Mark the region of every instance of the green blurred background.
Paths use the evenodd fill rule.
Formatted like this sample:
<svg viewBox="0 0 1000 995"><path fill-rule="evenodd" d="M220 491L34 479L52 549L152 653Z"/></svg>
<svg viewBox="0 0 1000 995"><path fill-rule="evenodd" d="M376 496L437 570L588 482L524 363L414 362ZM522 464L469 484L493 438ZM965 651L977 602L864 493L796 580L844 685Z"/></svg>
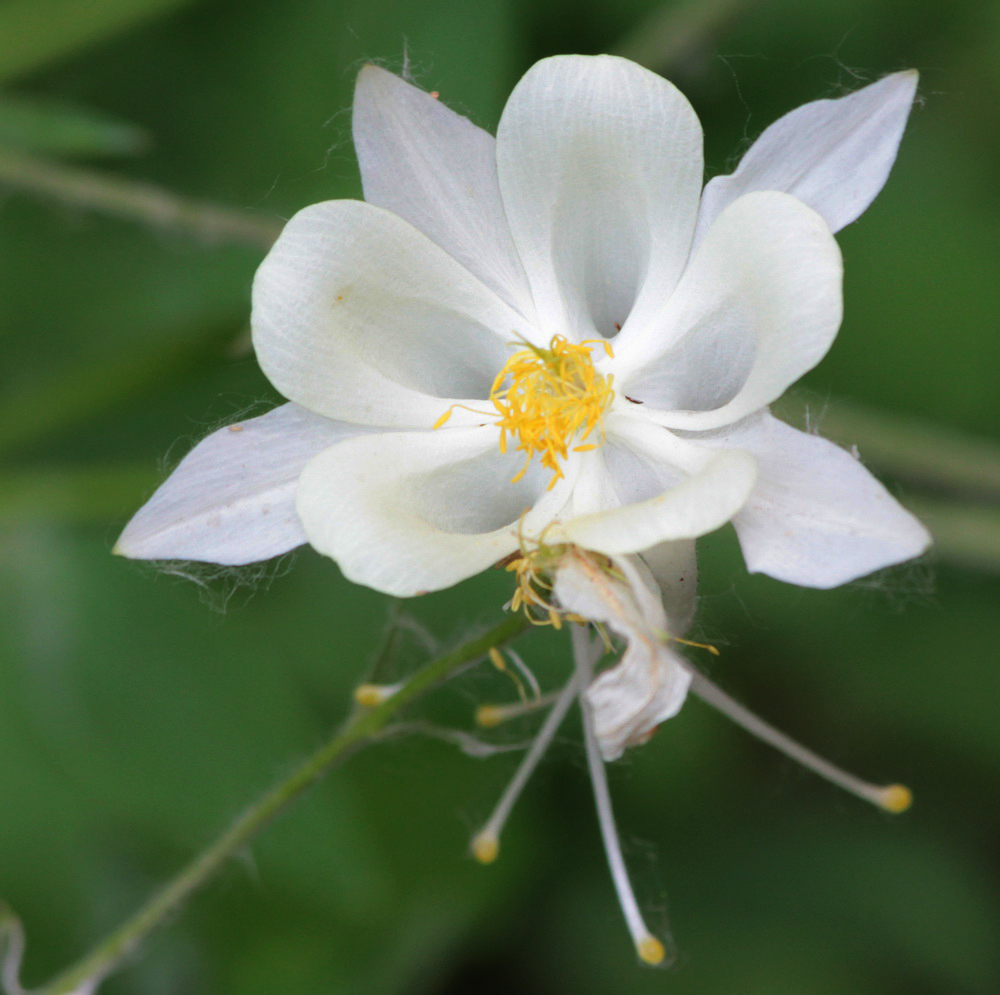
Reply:
<svg viewBox="0 0 1000 995"><path fill-rule="evenodd" d="M570 724L513 815L498 864L483 869L467 857L467 842L512 773L516 754L477 761L429 739L389 740L354 756L277 823L101 990L110 993L639 993L781 995L1000 992L1000 893L998 877L1000 462L997 458L1000 224L1000 7L989 0L863 0L657 3L652 0L0 0L0 663L0 892L23 917L29 941L23 981L39 985L111 928L345 716L352 687L366 676L392 607L308 550L258 571L180 579L109 555L119 528L193 442L224 421L265 410L277 399L245 347L249 284L264 249L109 216L66 201L80 170L155 184L186 197L227 205L263 230L315 200L359 195L348 113L355 71L369 58L402 69L481 125L493 128L509 89L532 62L551 53L616 51L642 60L683 87L705 123L709 173L726 171L765 124L803 101L842 93L895 68L919 67L922 93L889 185L867 214L839 237L846 256L846 322L832 352L786 409L860 450L941 538L934 555L833 592L804 591L744 573L729 530L706 543L698 634L722 646L714 677L762 714L852 771L913 786L917 804L905 817L885 816L804 773L696 701L609 773L633 878L653 925L672 934L677 958L667 972L638 968L606 874L575 724ZM446 646L499 615L506 581L494 574L402 607ZM475 701L512 698L508 681L482 666L420 706L416 717L469 726ZM562 642L533 632L520 648L550 687L569 665ZM39 159L73 171L52 173L63 200L23 190L49 176ZM427 654L412 644L393 664L401 674ZM530 726L499 732L517 743Z"/></svg>

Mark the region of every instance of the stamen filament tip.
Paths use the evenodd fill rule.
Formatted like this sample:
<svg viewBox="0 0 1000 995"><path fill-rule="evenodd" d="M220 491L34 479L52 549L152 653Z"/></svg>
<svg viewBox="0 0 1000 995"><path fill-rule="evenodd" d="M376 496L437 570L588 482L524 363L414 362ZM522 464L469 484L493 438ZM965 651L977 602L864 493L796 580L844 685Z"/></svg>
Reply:
<svg viewBox="0 0 1000 995"><path fill-rule="evenodd" d="M649 965L654 966L661 964L664 960L665 956L665 948L661 941L652 935L647 935L636 943L636 948L639 958L645 963Z"/></svg>
<svg viewBox="0 0 1000 995"><path fill-rule="evenodd" d="M400 688L401 684L385 685L366 683L356 687L353 694L355 702L364 707L375 707L392 697Z"/></svg>
<svg viewBox="0 0 1000 995"><path fill-rule="evenodd" d="M477 708L475 716L475 721L478 726L482 728L494 728L501 724L505 718L504 708L496 705L482 705Z"/></svg>
<svg viewBox="0 0 1000 995"><path fill-rule="evenodd" d="M474 837L471 844L471 851L474 858L481 864L490 864L497 859L499 852L499 838L489 830L484 830Z"/></svg>
<svg viewBox="0 0 1000 995"><path fill-rule="evenodd" d="M897 814L903 813L911 807L913 799L912 791L903 784L893 784L885 787L882 791L879 803L882 808L890 813Z"/></svg>

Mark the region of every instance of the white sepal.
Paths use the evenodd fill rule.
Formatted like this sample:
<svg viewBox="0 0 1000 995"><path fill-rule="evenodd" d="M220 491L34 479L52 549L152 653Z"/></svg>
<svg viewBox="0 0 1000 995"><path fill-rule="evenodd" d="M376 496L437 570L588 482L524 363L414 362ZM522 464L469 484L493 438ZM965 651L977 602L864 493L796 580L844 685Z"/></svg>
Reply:
<svg viewBox="0 0 1000 995"><path fill-rule="evenodd" d="M822 215L834 233L853 221L869 206L884 184L893 165L915 94L919 73L911 70L893 74L842 98L816 101L800 106L770 125L749 149L733 174L711 179L704 192L698 226L699 239L728 204L752 190L776 190L793 194Z"/></svg>
<svg viewBox="0 0 1000 995"><path fill-rule="evenodd" d="M366 430L324 418L289 403L264 415L222 428L201 441L183 460L125 528L115 548L116 554L135 559L183 559L237 565L269 559L307 541L295 508L295 495L300 473L307 462L324 449Z"/></svg>
<svg viewBox="0 0 1000 995"><path fill-rule="evenodd" d="M753 454L759 467L758 482L746 504L733 519L748 568L793 584L828 589L922 554L931 542L930 534L914 516L905 510L853 455L821 437L797 431L766 412L716 436L712 444L743 449Z"/></svg>
<svg viewBox="0 0 1000 995"><path fill-rule="evenodd" d="M533 310L528 283L509 232L498 185L494 137L428 93L376 65L366 65L358 75L353 108L353 134L366 202L390 211L409 222L456 259L509 304L530 317Z"/></svg>

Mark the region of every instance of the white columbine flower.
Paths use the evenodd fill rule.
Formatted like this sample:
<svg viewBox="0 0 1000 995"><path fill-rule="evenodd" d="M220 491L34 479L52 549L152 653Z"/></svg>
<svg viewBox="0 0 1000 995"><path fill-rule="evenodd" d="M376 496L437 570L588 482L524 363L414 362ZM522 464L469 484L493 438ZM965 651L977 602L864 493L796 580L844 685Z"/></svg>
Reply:
<svg viewBox="0 0 1000 995"><path fill-rule="evenodd" d="M922 552L928 534L848 452L772 418L767 407L827 353L841 321L841 259L832 234L864 210L887 179L912 101L917 75L898 73L847 97L804 105L766 130L732 173L702 188L701 130L695 114L673 85L622 58L573 56L541 61L515 87L494 138L413 86L374 66L361 70L354 105L354 135L367 202L335 201L309 207L293 217L258 272L253 293L253 340L263 372L292 403L212 435L195 448L126 528L117 549L126 556L241 564L274 556L307 541L336 560L349 579L398 596L446 587L510 556L526 599L552 594L534 608L600 622L627 644L621 662L594 678L601 647L574 624L575 671L564 688L527 704L552 707L505 794L473 844L480 860L493 859L510 808L575 698L582 701L588 760L612 874L640 957L656 964L665 954L639 915L618 845L603 766L678 711L689 688L757 734L843 786L893 811L906 807L909 792L860 783L792 742L741 707L690 667L669 642L689 621L695 584L694 539L733 520L749 569L806 586L831 587ZM525 711L522 704L490 711L490 721Z"/></svg>
<svg viewBox="0 0 1000 995"><path fill-rule="evenodd" d="M887 178L913 97L916 74L896 73L847 97L804 105L766 130L732 175L713 179L702 193L701 129L690 104L669 82L621 58L568 56L542 60L521 79L505 108L495 139L423 92L376 66L362 69L355 94L354 133L367 203L345 200L313 205L293 217L257 274L253 295L254 343L263 371L291 403L203 440L126 528L117 552L137 558L181 558L236 564L268 558L307 541L336 560L349 579L400 596L450 586L516 550L522 537L575 545L613 556L641 552L668 599L675 632L686 624L694 585L693 539L732 519L749 569L805 586L830 587L922 552L928 534L850 454L822 439L793 429L770 416L767 406L824 356L841 320L841 258L831 233L862 212Z"/></svg>

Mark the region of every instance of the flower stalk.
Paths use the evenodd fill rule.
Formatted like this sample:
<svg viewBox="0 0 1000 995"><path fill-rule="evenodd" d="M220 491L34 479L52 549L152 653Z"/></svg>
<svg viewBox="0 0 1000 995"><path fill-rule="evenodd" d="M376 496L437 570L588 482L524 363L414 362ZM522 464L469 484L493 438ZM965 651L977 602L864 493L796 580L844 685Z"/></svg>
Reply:
<svg viewBox="0 0 1000 995"><path fill-rule="evenodd" d="M278 221L256 218L232 208L186 198L156 186L93 170L60 164L47 159L5 149L0 156L0 186L22 190L52 198L67 204L197 237L209 243L237 243L264 250L269 249L280 233L282 225Z"/></svg>
<svg viewBox="0 0 1000 995"><path fill-rule="evenodd" d="M35 995L66 995L81 991L92 992L148 935L261 831L268 824L336 764L356 749L370 741L406 706L433 686L495 647L516 637L529 624L522 616L512 615L482 635L435 659L419 670L392 695L370 709L357 711L352 718L288 777L267 792L239 816L232 825L122 925L80 960L38 991Z"/></svg>

